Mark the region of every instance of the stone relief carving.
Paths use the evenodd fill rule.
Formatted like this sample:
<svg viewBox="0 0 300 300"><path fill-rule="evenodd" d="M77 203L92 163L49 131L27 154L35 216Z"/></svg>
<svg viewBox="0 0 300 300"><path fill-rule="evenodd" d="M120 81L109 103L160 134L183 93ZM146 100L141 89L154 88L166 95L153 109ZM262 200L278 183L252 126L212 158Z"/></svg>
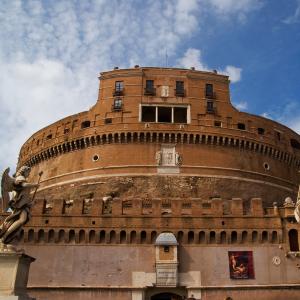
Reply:
<svg viewBox="0 0 300 300"><path fill-rule="evenodd" d="M31 170L29 166L22 166L16 173L13 177L10 177L9 174L10 169L8 167L3 173L1 182L2 200L2 209L5 213L9 207L11 209L11 213L3 222L0 226L0 244L9 244L14 238L18 236L22 228L30 219L30 209L34 202L34 198L41 178L42 172L39 175L39 180L37 184L30 183L26 182ZM32 188L36 188L33 196L30 195L30 191ZM13 194L11 199L9 193Z"/></svg>
<svg viewBox="0 0 300 300"><path fill-rule="evenodd" d="M156 162L158 166L180 166L182 163L182 155L181 155L175 150L175 146L162 146L160 151L157 151L155 155Z"/></svg>

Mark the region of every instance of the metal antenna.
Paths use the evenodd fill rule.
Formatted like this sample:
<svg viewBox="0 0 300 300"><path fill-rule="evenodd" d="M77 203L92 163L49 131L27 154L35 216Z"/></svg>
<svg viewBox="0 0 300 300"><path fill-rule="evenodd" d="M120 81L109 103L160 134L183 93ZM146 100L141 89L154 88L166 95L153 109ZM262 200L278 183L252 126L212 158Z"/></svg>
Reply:
<svg viewBox="0 0 300 300"><path fill-rule="evenodd" d="M167 47L166 49L166 53L165 57L166 61L165 62L165 66L168 67L168 56Z"/></svg>

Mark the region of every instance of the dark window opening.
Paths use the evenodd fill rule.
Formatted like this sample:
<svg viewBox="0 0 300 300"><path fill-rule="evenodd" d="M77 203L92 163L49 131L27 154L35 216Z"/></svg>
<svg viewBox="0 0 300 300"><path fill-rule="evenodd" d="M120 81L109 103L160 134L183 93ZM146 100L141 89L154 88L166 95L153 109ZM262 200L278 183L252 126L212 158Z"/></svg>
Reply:
<svg viewBox="0 0 300 300"><path fill-rule="evenodd" d="M238 129L241 130L246 130L246 127L244 123L238 123L237 126Z"/></svg>
<svg viewBox="0 0 300 300"><path fill-rule="evenodd" d="M296 229L291 229L288 234L289 235L289 239L290 251L294 252L298 252L299 250L298 232Z"/></svg>
<svg viewBox="0 0 300 300"><path fill-rule="evenodd" d="M66 134L70 132L70 129L69 128L65 128L64 130L64 134Z"/></svg>
<svg viewBox="0 0 300 300"><path fill-rule="evenodd" d="M123 89L123 81L116 81L115 84L115 90L118 91L122 91Z"/></svg>
<svg viewBox="0 0 300 300"><path fill-rule="evenodd" d="M209 202L203 202L202 205L202 207L207 209L210 208L211 208L211 203Z"/></svg>
<svg viewBox="0 0 300 300"><path fill-rule="evenodd" d="M300 149L300 144L297 140L293 139L291 139L290 142L292 147L296 149Z"/></svg>
<svg viewBox="0 0 300 300"><path fill-rule="evenodd" d="M36 145L38 146L40 141L41 140L37 140Z"/></svg>
<svg viewBox="0 0 300 300"><path fill-rule="evenodd" d="M172 122L172 108L170 107L158 107L158 122L172 123L170 122Z"/></svg>
<svg viewBox="0 0 300 300"><path fill-rule="evenodd" d="M121 95L123 95L124 88L123 81L116 81L115 84L114 96Z"/></svg>
<svg viewBox="0 0 300 300"><path fill-rule="evenodd" d="M169 246L164 246L164 252L169 252Z"/></svg>
<svg viewBox="0 0 300 300"><path fill-rule="evenodd" d="M142 106L142 122L155 122L156 120L155 116L156 114L156 107L152 106Z"/></svg>
<svg viewBox="0 0 300 300"><path fill-rule="evenodd" d="M258 134L263 135L265 132L264 128L257 128L257 130Z"/></svg>
<svg viewBox="0 0 300 300"><path fill-rule="evenodd" d="M184 87L184 82L182 81L176 81L176 85L175 94L177 96L183 97L185 96Z"/></svg>
<svg viewBox="0 0 300 300"><path fill-rule="evenodd" d="M280 132L276 131L275 133L277 140L281 141L279 140L281 140L281 136Z"/></svg>
<svg viewBox="0 0 300 300"><path fill-rule="evenodd" d="M221 127L221 121L214 121L214 126L217 127Z"/></svg>
<svg viewBox="0 0 300 300"><path fill-rule="evenodd" d="M174 107L174 123L187 123L187 108L179 107Z"/></svg>
<svg viewBox="0 0 300 300"><path fill-rule="evenodd" d="M104 123L107 124L111 124L112 122L112 118L105 118Z"/></svg>
<svg viewBox="0 0 300 300"><path fill-rule="evenodd" d="M120 98L116 98L115 100L114 98L113 110L121 110L122 108L122 99Z"/></svg>
<svg viewBox="0 0 300 300"><path fill-rule="evenodd" d="M154 80L146 80L145 95L155 95L156 93L156 91L154 87Z"/></svg>
<svg viewBox="0 0 300 300"><path fill-rule="evenodd" d="M85 121L81 123L81 129L87 128L90 127L90 121Z"/></svg>
<svg viewBox="0 0 300 300"><path fill-rule="evenodd" d="M52 134L48 134L50 135L47 135L46 139L48 139L46 140L52 139Z"/></svg>
<svg viewBox="0 0 300 300"><path fill-rule="evenodd" d="M213 84L206 84L205 89L205 94L206 98L212 99L216 98L214 97Z"/></svg>
<svg viewBox="0 0 300 300"><path fill-rule="evenodd" d="M207 101L207 112L209 113L213 113L214 112L214 108L213 101Z"/></svg>

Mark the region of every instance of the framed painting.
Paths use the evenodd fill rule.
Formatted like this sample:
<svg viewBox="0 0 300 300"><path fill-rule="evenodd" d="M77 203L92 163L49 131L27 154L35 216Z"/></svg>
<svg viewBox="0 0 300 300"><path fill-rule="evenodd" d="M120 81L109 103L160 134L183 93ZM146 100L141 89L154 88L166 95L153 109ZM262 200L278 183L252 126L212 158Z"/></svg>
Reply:
<svg viewBox="0 0 300 300"><path fill-rule="evenodd" d="M254 279L254 273L253 256L253 252L251 251L230 251L228 252L229 262L230 278L233 279Z"/></svg>

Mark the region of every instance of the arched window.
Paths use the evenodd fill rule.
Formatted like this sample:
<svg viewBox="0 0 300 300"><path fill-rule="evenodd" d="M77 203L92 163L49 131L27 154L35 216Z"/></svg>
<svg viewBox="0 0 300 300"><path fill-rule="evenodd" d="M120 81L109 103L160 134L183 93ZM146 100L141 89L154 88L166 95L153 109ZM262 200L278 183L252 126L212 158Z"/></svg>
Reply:
<svg viewBox="0 0 300 300"><path fill-rule="evenodd" d="M232 244L237 243L237 232L236 231L232 231L231 236L231 242Z"/></svg>
<svg viewBox="0 0 300 300"><path fill-rule="evenodd" d="M58 242L60 243L64 243L65 239L65 231L61 229L60 231L59 229Z"/></svg>
<svg viewBox="0 0 300 300"><path fill-rule="evenodd" d="M106 234L104 230L101 230L100 233L100 239L99 237L100 243L105 243L105 238Z"/></svg>
<svg viewBox="0 0 300 300"><path fill-rule="evenodd" d="M38 241L39 243L44 242L45 237L44 236L44 231L45 230L41 229L38 231Z"/></svg>
<svg viewBox="0 0 300 300"><path fill-rule="evenodd" d="M28 231L28 242L33 242L34 240L34 231L35 230L31 229Z"/></svg>
<svg viewBox="0 0 300 300"><path fill-rule="evenodd" d="M257 242L258 236L258 232L257 231L253 231L252 234L252 242Z"/></svg>
<svg viewBox="0 0 300 300"><path fill-rule="evenodd" d="M177 237L178 243L182 243L183 239L183 233L184 232L180 231L177 233Z"/></svg>
<svg viewBox="0 0 300 300"><path fill-rule="evenodd" d="M120 243L122 244L126 244L126 231L122 230L120 233Z"/></svg>
<svg viewBox="0 0 300 300"><path fill-rule="evenodd" d="M89 243L95 243L96 241L96 237L95 230L91 230L89 233Z"/></svg>
<svg viewBox="0 0 300 300"><path fill-rule="evenodd" d="M271 240L272 243L277 243L278 241L278 236L277 231L272 231L272 235Z"/></svg>
<svg viewBox="0 0 300 300"><path fill-rule="evenodd" d="M79 243L81 244L85 242L85 231L84 230L80 230L79 233Z"/></svg>
<svg viewBox="0 0 300 300"><path fill-rule="evenodd" d="M74 230L70 230L69 233L69 243L75 243L75 231Z"/></svg>
<svg viewBox="0 0 300 300"><path fill-rule="evenodd" d="M151 243L154 243L156 239L157 235L157 232L156 231L152 231L151 234Z"/></svg>
<svg viewBox="0 0 300 300"><path fill-rule="evenodd" d="M116 233L114 230L110 232L110 243L116 243Z"/></svg>
<svg viewBox="0 0 300 300"><path fill-rule="evenodd" d="M248 236L248 232L247 231L243 231L242 234L242 243L246 243L247 241Z"/></svg>
<svg viewBox="0 0 300 300"><path fill-rule="evenodd" d="M146 243L146 239L147 235L146 236L146 231L141 231L141 242L142 244Z"/></svg>
<svg viewBox="0 0 300 300"><path fill-rule="evenodd" d="M132 244L136 243L136 231L132 231L130 234L130 243L132 243Z"/></svg>
<svg viewBox="0 0 300 300"><path fill-rule="evenodd" d="M54 230L52 228L50 231L49 229L48 238L48 242L50 243L54 242L54 236L55 238L54 234Z"/></svg>
<svg viewBox="0 0 300 300"><path fill-rule="evenodd" d="M190 244L194 243L194 232L193 231L189 231L188 234L188 243Z"/></svg>
<svg viewBox="0 0 300 300"><path fill-rule="evenodd" d="M295 229L291 229L288 234L289 235L289 239L290 251L297 252L299 251L299 246L298 235L298 231Z"/></svg>
<svg viewBox="0 0 300 300"><path fill-rule="evenodd" d="M267 231L263 231L262 234L262 243L267 243L268 241L268 232Z"/></svg>
<svg viewBox="0 0 300 300"><path fill-rule="evenodd" d="M202 244L206 243L206 235L204 231L200 231L199 236L199 243Z"/></svg>
<svg viewBox="0 0 300 300"><path fill-rule="evenodd" d="M222 231L220 235L220 243L222 244L226 244L227 240L226 236L226 232L224 231Z"/></svg>
<svg viewBox="0 0 300 300"><path fill-rule="evenodd" d="M216 243L216 235L215 231L211 231L210 234L209 239L209 243L212 244Z"/></svg>

